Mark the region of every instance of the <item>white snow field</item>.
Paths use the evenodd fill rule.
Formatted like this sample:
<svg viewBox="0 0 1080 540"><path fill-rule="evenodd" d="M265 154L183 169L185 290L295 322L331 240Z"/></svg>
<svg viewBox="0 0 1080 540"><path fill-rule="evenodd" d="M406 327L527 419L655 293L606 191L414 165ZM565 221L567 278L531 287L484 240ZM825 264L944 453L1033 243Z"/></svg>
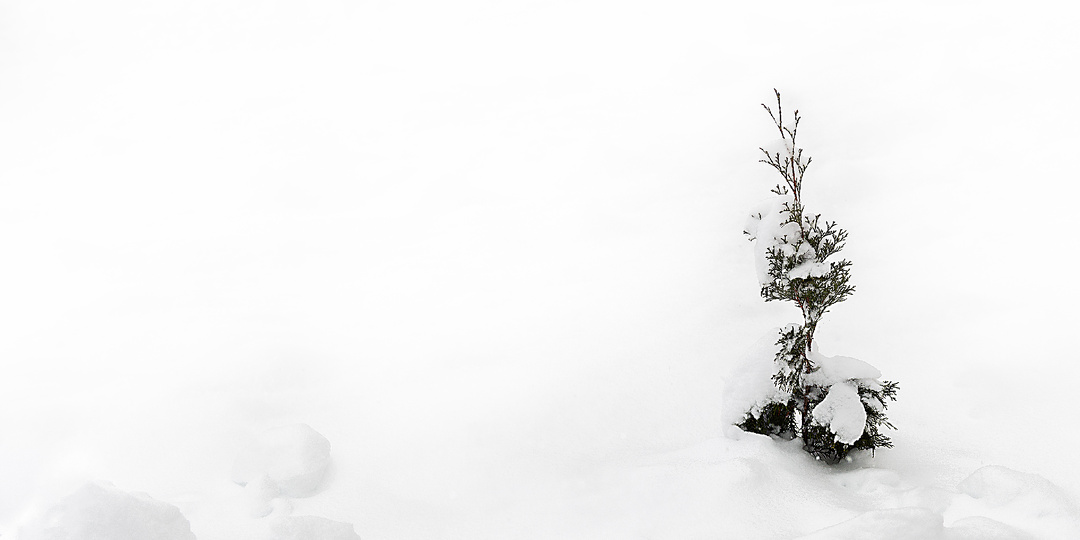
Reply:
<svg viewBox="0 0 1080 540"><path fill-rule="evenodd" d="M0 538L29 540L792 539L1080 539L1080 465L1074 395L1079 378L1076 201L1080 193L1077 11L1066 2L660 2L570 1L196 0L8 0L0 9ZM776 135L763 108L776 86L803 117L799 142L814 159L803 194L809 209L846 227L855 294L824 317L815 339L824 357L864 359L901 388L889 410L895 446L828 468L791 443L743 433L730 426L738 402L754 390L733 385L740 372L770 369L772 329L799 320L796 308L760 300L752 245L741 232L748 213L768 197L776 173L756 160Z"/></svg>

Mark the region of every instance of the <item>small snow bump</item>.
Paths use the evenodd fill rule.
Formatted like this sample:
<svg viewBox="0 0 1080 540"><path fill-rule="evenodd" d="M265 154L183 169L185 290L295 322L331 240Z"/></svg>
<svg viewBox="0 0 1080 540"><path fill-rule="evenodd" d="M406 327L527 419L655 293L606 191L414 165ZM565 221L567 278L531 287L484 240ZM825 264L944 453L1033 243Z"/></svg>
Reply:
<svg viewBox="0 0 1080 540"><path fill-rule="evenodd" d="M309 495L319 488L330 463L330 441L306 424L296 424L268 430L258 435L255 441L242 451L235 460L232 477L235 482L242 485L265 478L268 483L274 485L283 496L298 497Z"/></svg>
<svg viewBox="0 0 1080 540"><path fill-rule="evenodd" d="M155 499L143 493L130 493L107 484L88 483L47 509L41 519L29 522L19 530L20 540L123 540L142 539L165 540L195 540L189 522L176 506Z"/></svg>

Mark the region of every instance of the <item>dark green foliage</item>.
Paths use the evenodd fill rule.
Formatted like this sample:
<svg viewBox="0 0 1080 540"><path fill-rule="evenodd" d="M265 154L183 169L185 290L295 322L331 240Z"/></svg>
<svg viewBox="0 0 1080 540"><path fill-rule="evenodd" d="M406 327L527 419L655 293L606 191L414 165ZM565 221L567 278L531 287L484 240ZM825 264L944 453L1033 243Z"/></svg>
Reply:
<svg viewBox="0 0 1080 540"><path fill-rule="evenodd" d="M860 387L859 391L867 416L866 429L862 437L853 444L853 448L873 450L880 447L890 448L894 445L888 437L880 433L880 428L884 426L895 430L896 428L888 419L885 413L887 406L886 400L895 401L899 383L891 381L883 381L879 390Z"/></svg>
<svg viewBox="0 0 1080 540"><path fill-rule="evenodd" d="M802 433L803 450L809 453L819 460L829 464L835 464L841 461L851 450L852 446L834 440L836 435L827 428L807 421Z"/></svg>
<svg viewBox="0 0 1080 540"><path fill-rule="evenodd" d="M802 203L803 177L811 161L796 144L797 131L801 118L796 110L793 124L785 124L779 95L776 91L777 111L763 105L781 134L784 152L761 149L765 157L762 161L778 171L784 180L771 190L783 198L778 229L773 238L750 238L769 243L765 251L769 280L761 286L761 295L767 301L791 301L799 308L803 317L803 324L791 324L781 330L774 359L778 367L772 381L785 398L763 405L756 415L749 412L738 426L747 431L771 435L802 438L805 450L826 463L838 463L852 450L872 450L893 445L888 437L880 432L882 426L895 429L884 413L888 401L894 401L898 385L894 382L865 379L852 379L847 382L855 384L866 414L866 423L862 436L850 444L844 444L830 428L815 422L812 412L826 397L830 389L803 380L820 369L809 357L818 323L829 308L849 297L856 288L850 284L850 260L828 260L843 249L848 233L833 222L821 222L820 215L807 213Z"/></svg>
<svg viewBox="0 0 1080 540"><path fill-rule="evenodd" d="M894 445L888 437L880 433L880 428L884 426L896 429L888 420L884 413L886 405L885 400L894 401L899 384L885 380L878 389L860 385L858 389L867 417L863 435L850 445L835 440L835 434L825 427L810 421L803 421L801 436L804 443L803 449L819 460L829 464L839 463L851 450L868 450L872 452L877 448L890 448ZM819 398L810 402L815 404L820 402ZM820 388L815 387L812 391L821 392Z"/></svg>
<svg viewBox="0 0 1080 540"><path fill-rule="evenodd" d="M810 372L813 367L806 354L810 347L813 332L813 328L806 325L792 324L780 330L780 338L776 344L778 348L775 359L782 368L772 376L773 381L777 388L789 393L796 393L800 390L802 374Z"/></svg>
<svg viewBox="0 0 1080 540"><path fill-rule="evenodd" d="M763 407L757 416L747 413L743 421L736 425L745 431L790 439L794 438L797 431L794 421L794 403L790 401L786 403L772 402Z"/></svg>

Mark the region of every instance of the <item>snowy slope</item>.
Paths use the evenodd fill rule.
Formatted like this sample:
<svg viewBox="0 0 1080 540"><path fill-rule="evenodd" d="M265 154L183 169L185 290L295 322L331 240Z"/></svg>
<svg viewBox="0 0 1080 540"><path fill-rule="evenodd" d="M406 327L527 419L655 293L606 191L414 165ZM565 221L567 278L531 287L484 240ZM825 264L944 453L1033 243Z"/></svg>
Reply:
<svg viewBox="0 0 1080 540"><path fill-rule="evenodd" d="M352 525L361 538L842 538L856 530L923 530L926 537L1076 538L1080 472L1070 420L1072 382L1080 372L1069 337L1078 322L1071 272L1077 105L1069 96L1079 49L1075 14L1059 3L775 4L563 2L167 2L14 0L0 8L0 356L0 535L30 534L41 515L111 499L142 515L172 515L134 492L179 509L198 540L263 539L333 530L327 523L288 525L287 518L309 515ZM800 139L814 159L805 193L807 206L848 229L856 294L825 317L817 337L824 354L864 358L901 384L893 448L831 470L811 462L797 447L726 431L721 395L728 378L770 329L798 318L794 310L759 300L751 246L740 233L747 212L767 196L773 181L756 150L774 137L763 109L775 85L805 117ZM232 482L234 460L265 429L307 423L331 443L331 464L313 496L274 498L271 516L252 517L252 491Z"/></svg>

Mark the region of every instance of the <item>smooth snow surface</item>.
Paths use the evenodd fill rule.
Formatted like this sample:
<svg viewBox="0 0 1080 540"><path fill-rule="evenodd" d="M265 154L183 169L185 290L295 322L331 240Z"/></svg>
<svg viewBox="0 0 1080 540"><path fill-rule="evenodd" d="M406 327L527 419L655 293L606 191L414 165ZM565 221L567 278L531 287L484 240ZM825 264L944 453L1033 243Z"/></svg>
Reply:
<svg viewBox="0 0 1080 540"><path fill-rule="evenodd" d="M279 523L275 525L272 540L359 540L360 538L355 532L352 524L339 522L315 516L292 516L284 519Z"/></svg>
<svg viewBox="0 0 1080 540"><path fill-rule="evenodd" d="M883 538L889 540L904 540L917 538L924 540L942 540L946 538L942 515L923 508L898 508L894 509L870 511L850 520L809 535L802 536L797 540L862 540L868 538Z"/></svg>
<svg viewBox="0 0 1080 540"><path fill-rule="evenodd" d="M539 1L7 0L0 7L0 539L41 539L44 515L70 533L90 525L89 508L116 508L117 521L100 521L102 538L125 538L184 517L197 540L265 540L316 535L370 540L785 539L838 527L876 527L879 539L909 529L952 537L1080 538L1074 502L1080 490L1080 437L1070 425L1080 370L1072 337L1080 326L1080 289L1045 274L1075 265L1076 163L1080 101L1072 98L1080 52L1076 9L1064 2L618 2L611 0ZM793 444L731 431L727 399L746 402L768 387L734 388L744 358L768 379L773 354L753 350L757 339L800 315L789 304L761 302L753 246L741 232L747 212L779 180L757 150L778 135L760 103L772 103L774 86L784 93L785 119L800 109L799 143L813 159L802 195L809 210L846 228L855 294L824 316L815 338L824 353L865 358L901 387L888 412L895 446L828 469ZM307 424L324 439L296 434L298 454L256 451L238 485L232 468L265 431ZM264 457L289 455L288 462L318 471L328 443L332 459L294 492ZM155 539L190 538L180 524Z"/></svg>

